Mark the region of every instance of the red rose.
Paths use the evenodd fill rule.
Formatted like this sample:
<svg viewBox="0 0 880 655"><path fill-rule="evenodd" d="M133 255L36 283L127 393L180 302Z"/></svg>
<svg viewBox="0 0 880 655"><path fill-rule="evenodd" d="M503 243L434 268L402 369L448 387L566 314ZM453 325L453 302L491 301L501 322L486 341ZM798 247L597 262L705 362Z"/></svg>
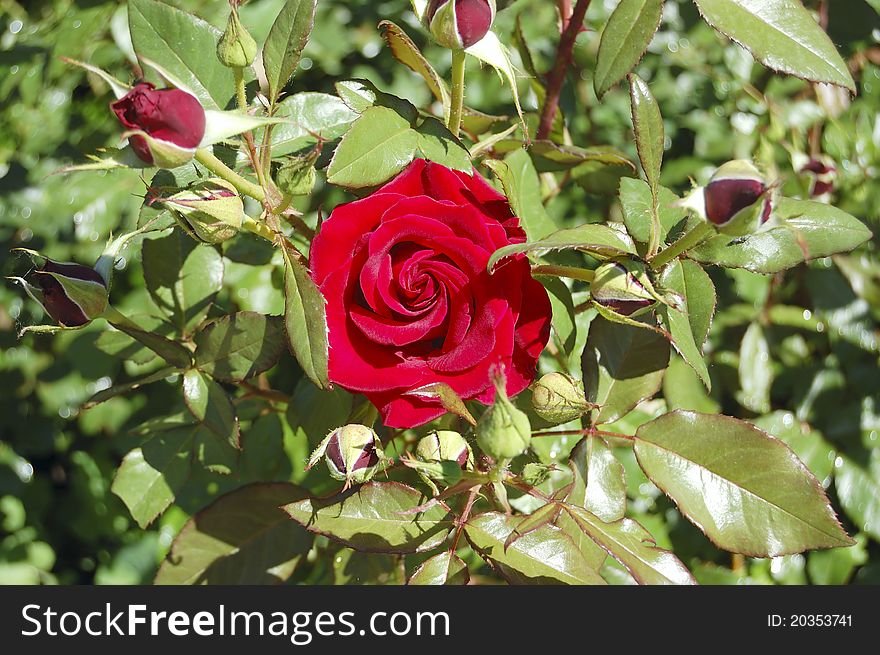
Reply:
<svg viewBox="0 0 880 655"><path fill-rule="evenodd" d="M549 337L551 307L545 288L531 277L529 261L523 256L510 259L491 276L485 269L490 255L501 246L524 241L525 236L506 199L477 174L469 175L417 159L399 176L367 198L337 207L323 224L311 248L312 275L326 299L329 334L329 374L331 381L352 391L363 393L380 409L386 426L406 428L423 424L445 413L439 402L403 394L432 383L447 383L463 398L489 403L495 395L488 370L499 363L506 368L508 395L516 395L534 379L537 360Z"/></svg>
<svg viewBox="0 0 880 655"><path fill-rule="evenodd" d="M148 164L170 169L183 164L192 158L205 133L206 119L204 110L198 99L186 92L174 88L157 90L151 83L140 83L123 97L111 104L111 108L124 127L135 133L129 137L129 142L138 157Z"/></svg>

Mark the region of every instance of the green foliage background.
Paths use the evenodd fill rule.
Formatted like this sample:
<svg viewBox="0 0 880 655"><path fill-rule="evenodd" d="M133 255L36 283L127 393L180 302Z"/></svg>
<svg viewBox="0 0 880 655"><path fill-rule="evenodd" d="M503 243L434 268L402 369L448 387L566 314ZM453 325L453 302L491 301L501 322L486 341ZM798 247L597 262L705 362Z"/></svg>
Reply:
<svg viewBox="0 0 880 655"><path fill-rule="evenodd" d="M631 430L667 405L749 418L790 444L821 480L856 544L853 548L742 562L713 547L641 473L625 449L630 513L706 583L880 583L880 264L876 239L853 253L820 260L775 277L711 268L720 301L706 354L714 384L709 398L686 365L674 360L661 397L623 418L621 427ZM310 448L347 415L351 399L344 392L319 396L288 356L270 373L271 386L293 394L287 414L260 415L239 401L245 451L237 476L197 472L159 522L141 531L110 487L114 468L139 439L127 430L181 402L174 385L161 383L81 412L82 401L117 378L151 371L150 365L123 364L96 347L104 322L55 337L15 337L19 326L42 322L40 308L11 284L0 285L0 583L149 583L185 520L220 494L252 480L290 480L320 491L320 480L302 470ZM0 0L0 275L22 274L28 264L8 251L22 245L63 261L94 262L108 236L134 227L146 184L135 171L47 177L55 169L103 146L117 146L119 134L102 81L60 61L62 55L95 64L128 81L132 75L124 2L101 0ZM638 71L661 103L667 138L662 184L681 192L725 160L758 155L780 166L786 186L795 184L787 148L806 150L810 132L820 126L821 149L840 165L836 205L866 222L876 235L880 226L880 21L874 4L859 0L834 0L828 30L844 57L858 70L859 96L835 118L819 106L805 81L773 75L700 21L692 2L668 2L662 25ZM431 100L420 79L394 61L375 27L382 17L403 24L443 74L449 54L426 42L405 0L367 1L320 0L316 24L293 89L330 92L338 78L362 77L423 107ZM594 32L582 35L575 56L581 79L567 86L561 103L576 143L608 143L635 157L627 92L619 86L598 103L590 80L599 41ZM283 306L277 252L243 236L225 250L226 277L216 313L247 310L278 314ZM321 543L292 577L294 582L401 583L401 570L391 556L362 556ZM599 189L616 190L616 180L587 175L550 199L547 210L560 227L620 215L613 195L587 193ZM512 33L516 13L525 11L524 31L540 71L551 66L556 44L547 36L555 22L554 3L538 0L506 2L495 26L503 36ZM486 112L510 114L509 96L492 70L469 73L467 104ZM115 280L114 301L124 312L138 313L150 305L138 261L123 261ZM261 42L280 7L280 0L253 0L242 9L243 20ZM300 207L313 226L317 215L350 198L319 182L319 190ZM221 26L229 9L222 0L179 0L173 3ZM600 28L615 3L594 1L587 23ZM537 100L532 92L525 97L526 108L535 111ZM546 445L549 456L565 443Z"/></svg>

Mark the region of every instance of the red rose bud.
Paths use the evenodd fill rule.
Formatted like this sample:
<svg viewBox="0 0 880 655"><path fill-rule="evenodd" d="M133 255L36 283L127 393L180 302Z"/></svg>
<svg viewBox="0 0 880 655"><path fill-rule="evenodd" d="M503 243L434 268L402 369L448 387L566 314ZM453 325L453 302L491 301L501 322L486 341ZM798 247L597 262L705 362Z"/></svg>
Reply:
<svg viewBox="0 0 880 655"><path fill-rule="evenodd" d="M371 428L357 424L350 424L333 430L313 452L308 463L308 469L323 457L332 477L346 482L346 488L353 483L362 483L371 479L385 458L377 435Z"/></svg>
<svg viewBox="0 0 880 655"><path fill-rule="evenodd" d="M182 228L194 238L207 243L216 244L228 240L237 234L241 227L244 215L243 203L238 193L230 183L218 178L212 178L166 198L152 199L165 205L172 210Z"/></svg>
<svg viewBox="0 0 880 655"><path fill-rule="evenodd" d="M771 211L771 200L766 180L751 162L744 160L734 160L719 167L703 190L705 205L705 217L725 234L737 236L753 232L769 219Z"/></svg>
<svg viewBox="0 0 880 655"><path fill-rule="evenodd" d="M627 260L604 263L596 269L591 284L591 298L593 302L620 315L629 316L662 301L648 277L644 266L638 262Z"/></svg>
<svg viewBox="0 0 880 655"><path fill-rule="evenodd" d="M62 327L79 327L102 315L108 306L108 291L105 281L97 271L90 267L78 264L57 262L45 258L44 264L33 272L34 287L26 287L28 291L44 308L47 313Z"/></svg>
<svg viewBox="0 0 880 655"><path fill-rule="evenodd" d="M809 177L810 181L810 197L815 198L826 199L835 190L835 182L837 174L837 169L834 161L827 157L823 157L810 159L800 170L800 173Z"/></svg>
<svg viewBox="0 0 880 655"><path fill-rule="evenodd" d="M591 409L592 405L586 400L583 383L559 372L552 372L542 376L532 387L532 402L535 413L552 424L556 425L568 422L579 418Z"/></svg>
<svg viewBox="0 0 880 655"><path fill-rule="evenodd" d="M485 37L490 29L496 13L496 0L430 0L423 18L424 23L438 44L449 49L467 49Z"/></svg>
<svg viewBox="0 0 880 655"><path fill-rule="evenodd" d="M161 168L175 168L191 161L205 133L206 118L204 109L195 97L181 90L172 88L157 90L151 83L140 83L125 96L111 104L111 108L127 131L129 142L138 157L146 163Z"/></svg>

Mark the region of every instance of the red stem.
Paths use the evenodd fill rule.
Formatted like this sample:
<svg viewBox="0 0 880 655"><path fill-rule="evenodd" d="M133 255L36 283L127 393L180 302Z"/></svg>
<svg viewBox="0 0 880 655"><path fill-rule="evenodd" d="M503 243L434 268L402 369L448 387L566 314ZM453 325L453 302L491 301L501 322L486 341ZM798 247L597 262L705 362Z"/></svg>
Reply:
<svg viewBox="0 0 880 655"><path fill-rule="evenodd" d="M551 131L558 109L560 95L567 71L572 61L574 45L577 37L581 30L591 0L578 0L562 34L554 66L547 79L546 99L544 104L536 137L537 140L547 139Z"/></svg>

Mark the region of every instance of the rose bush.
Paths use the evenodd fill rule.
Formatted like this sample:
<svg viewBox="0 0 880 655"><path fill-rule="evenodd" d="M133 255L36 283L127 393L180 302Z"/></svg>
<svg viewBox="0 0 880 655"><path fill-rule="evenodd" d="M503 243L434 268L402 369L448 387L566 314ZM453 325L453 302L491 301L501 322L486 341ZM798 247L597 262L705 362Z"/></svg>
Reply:
<svg viewBox="0 0 880 655"><path fill-rule="evenodd" d="M491 275L485 269L490 256L497 248L525 241L525 235L505 198L477 174L469 175L418 158L399 176L368 197L336 208L323 224L311 250L312 274L327 302L330 380L350 390L363 393L379 408L385 424L391 427L415 427L446 413L440 402L406 393L434 383L447 383L460 397L490 403L495 395L488 369L500 363L507 371L507 394L517 395L534 379L537 360L549 338L551 311L546 289L531 277L529 262L524 256L509 260Z"/></svg>

